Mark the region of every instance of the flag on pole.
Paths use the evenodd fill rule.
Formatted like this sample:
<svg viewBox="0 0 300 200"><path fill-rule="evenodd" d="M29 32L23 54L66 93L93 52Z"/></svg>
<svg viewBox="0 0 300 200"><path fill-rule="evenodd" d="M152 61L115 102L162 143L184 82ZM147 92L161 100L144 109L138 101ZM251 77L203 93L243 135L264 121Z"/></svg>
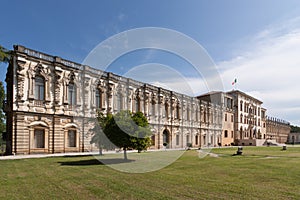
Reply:
<svg viewBox="0 0 300 200"><path fill-rule="evenodd" d="M237 82L237 80L236 77L232 83L232 85L235 85Z"/></svg>

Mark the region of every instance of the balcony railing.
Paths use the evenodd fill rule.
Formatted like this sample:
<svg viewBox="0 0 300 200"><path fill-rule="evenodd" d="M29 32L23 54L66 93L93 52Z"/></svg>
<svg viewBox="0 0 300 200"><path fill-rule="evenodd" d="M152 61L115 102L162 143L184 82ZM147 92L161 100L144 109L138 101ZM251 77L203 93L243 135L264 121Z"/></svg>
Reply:
<svg viewBox="0 0 300 200"><path fill-rule="evenodd" d="M45 106L45 102L42 100L34 100L34 105L38 107L44 107Z"/></svg>

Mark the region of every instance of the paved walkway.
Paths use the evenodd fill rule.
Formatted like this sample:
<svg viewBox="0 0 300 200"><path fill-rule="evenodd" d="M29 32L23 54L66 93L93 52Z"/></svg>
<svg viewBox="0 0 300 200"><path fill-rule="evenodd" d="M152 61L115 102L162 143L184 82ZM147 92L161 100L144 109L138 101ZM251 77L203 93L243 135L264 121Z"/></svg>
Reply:
<svg viewBox="0 0 300 200"><path fill-rule="evenodd" d="M78 156L99 155L99 151L95 151L93 152L81 152L67 153L63 153L45 154L35 154L19 155L1 156L0 155L0 160L12 160L19 159L36 158L40 158L55 157L74 156ZM148 150L149 151L164 151L183 150L187 150L182 148L180 149L170 149ZM121 151L103 151L103 154L109 154L120 153L124 154L123 153L122 149ZM127 151L127 153L133 153L138 151L136 150L129 150L131 151Z"/></svg>
<svg viewBox="0 0 300 200"><path fill-rule="evenodd" d="M100 153L98 152L80 152L78 153L64 153L46 154L37 154L19 155L1 156L0 155L0 160L10 160L21 159L34 158L38 158L55 157L72 156L77 156L92 155L96 155Z"/></svg>

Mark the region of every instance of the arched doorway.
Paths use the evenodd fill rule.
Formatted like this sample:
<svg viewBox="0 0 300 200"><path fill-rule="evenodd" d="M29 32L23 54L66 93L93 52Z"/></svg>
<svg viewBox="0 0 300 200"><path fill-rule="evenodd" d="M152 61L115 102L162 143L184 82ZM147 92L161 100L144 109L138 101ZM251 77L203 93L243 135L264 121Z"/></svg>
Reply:
<svg viewBox="0 0 300 200"><path fill-rule="evenodd" d="M163 132L163 144L167 144L168 147L170 143L170 134L168 130L166 128Z"/></svg>

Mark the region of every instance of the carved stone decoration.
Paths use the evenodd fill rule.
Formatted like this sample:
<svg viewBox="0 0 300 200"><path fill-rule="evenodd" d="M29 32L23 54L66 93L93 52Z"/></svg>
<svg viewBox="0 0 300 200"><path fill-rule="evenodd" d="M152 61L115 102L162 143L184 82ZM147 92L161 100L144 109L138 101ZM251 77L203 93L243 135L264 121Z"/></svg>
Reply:
<svg viewBox="0 0 300 200"><path fill-rule="evenodd" d="M22 61L18 60L17 63L17 92L18 90L17 95L17 100L20 101L24 96L24 88L26 73L25 66L26 62L24 61Z"/></svg>
<svg viewBox="0 0 300 200"><path fill-rule="evenodd" d="M55 97L55 104L59 104L61 97L60 99L61 95L60 96L61 92L61 87L63 83L63 72L61 70L57 70L56 68L55 72L54 77L55 75L55 95L54 93Z"/></svg>
<svg viewBox="0 0 300 200"><path fill-rule="evenodd" d="M140 101L141 99L140 89L136 89L135 94L135 100L136 100Z"/></svg>
<svg viewBox="0 0 300 200"><path fill-rule="evenodd" d="M157 97L153 91L151 94L151 102L152 104L156 104L157 102Z"/></svg>
<svg viewBox="0 0 300 200"><path fill-rule="evenodd" d="M164 95L163 94L159 94L158 100L158 104L163 104L164 102Z"/></svg>
<svg viewBox="0 0 300 200"><path fill-rule="evenodd" d="M69 82L73 82L74 84L75 79L75 75L74 71L71 71L69 75L68 74L68 78Z"/></svg>
<svg viewBox="0 0 300 200"><path fill-rule="evenodd" d="M34 84L33 86L34 82L33 79L35 75L34 68L33 66L32 68L32 63L30 63L30 64L27 71L28 77L28 99L34 99Z"/></svg>
<svg viewBox="0 0 300 200"><path fill-rule="evenodd" d="M40 62L39 64L37 64L34 68L35 76L38 75L42 76L43 78L44 76L45 82L48 81L49 78L48 78L50 74L48 70L49 69L44 68Z"/></svg>
<svg viewBox="0 0 300 200"><path fill-rule="evenodd" d="M83 97L85 101L84 102L85 105L84 106L87 110L89 103L88 101L89 99L88 93L89 95L90 89L90 78L86 77L84 80L84 86L83 91L84 89L83 94L84 96Z"/></svg>
<svg viewBox="0 0 300 200"><path fill-rule="evenodd" d="M113 107L112 102L113 92L114 88L114 84L112 83L108 83L106 94L107 94L107 110L108 108L107 112L110 113L112 112L112 105Z"/></svg>

